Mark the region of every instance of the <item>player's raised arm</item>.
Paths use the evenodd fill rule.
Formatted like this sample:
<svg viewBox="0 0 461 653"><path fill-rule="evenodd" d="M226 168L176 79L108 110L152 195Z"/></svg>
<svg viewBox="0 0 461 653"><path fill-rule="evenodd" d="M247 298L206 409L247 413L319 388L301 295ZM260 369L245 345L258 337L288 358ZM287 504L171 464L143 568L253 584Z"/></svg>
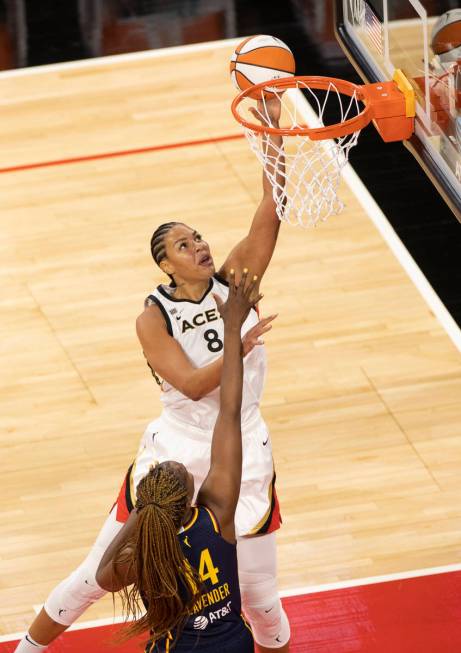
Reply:
<svg viewBox="0 0 461 653"><path fill-rule="evenodd" d="M243 365L240 334L241 327L250 309L262 297L255 291L259 280L255 274L249 282L246 268L237 287L233 269L229 275L230 283L228 301L219 308L224 322L224 352L220 391L220 408L213 434L211 450L210 470L198 493L197 502L212 508L220 524L223 537L230 541L235 541L234 517L240 491L242 467L241 412L243 374Z"/></svg>
<svg viewBox="0 0 461 653"><path fill-rule="evenodd" d="M272 257L276 244L280 226L280 221L276 212L276 204L273 197L273 188L265 170L263 173L263 196L252 221L248 235L234 247L218 273L227 279L230 269L240 269L245 265L261 279ZM277 183L280 189L285 186L285 172L282 137L277 135L263 133L262 137L265 141L264 147L267 151L267 156L270 160L277 161ZM253 116L264 125L270 123L272 127L278 128L281 111L281 101L275 97L271 99L258 100L257 107L252 109Z"/></svg>

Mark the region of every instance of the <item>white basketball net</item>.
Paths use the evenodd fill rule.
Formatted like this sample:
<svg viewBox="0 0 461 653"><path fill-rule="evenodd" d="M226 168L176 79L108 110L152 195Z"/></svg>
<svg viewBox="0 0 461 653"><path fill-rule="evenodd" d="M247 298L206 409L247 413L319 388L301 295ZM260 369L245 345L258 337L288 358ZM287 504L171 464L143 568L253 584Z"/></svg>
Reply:
<svg viewBox="0 0 461 653"><path fill-rule="evenodd" d="M283 145L276 146L273 140L269 141L268 134L255 131L245 127L244 131L251 148L263 166L272 185L277 214L280 220L295 225L310 227L334 214L340 213L345 206L338 196L342 168L347 164L350 149L356 145L361 130L342 137L327 140L313 141L306 135L283 136ZM352 97L341 95L332 82L327 91L320 92L307 86L298 80L295 87L282 94L275 86L270 89L279 99L282 104L282 119L279 126L294 129L300 127L320 127L325 126L323 121L329 104L334 101L339 116L333 122L343 122L361 112L355 93ZM265 99L262 98L263 110L258 112L268 127L273 127ZM299 89L306 90L309 104L305 102ZM246 111L250 105L255 107L255 100L245 99L248 103ZM239 112L242 117L245 110L241 107Z"/></svg>

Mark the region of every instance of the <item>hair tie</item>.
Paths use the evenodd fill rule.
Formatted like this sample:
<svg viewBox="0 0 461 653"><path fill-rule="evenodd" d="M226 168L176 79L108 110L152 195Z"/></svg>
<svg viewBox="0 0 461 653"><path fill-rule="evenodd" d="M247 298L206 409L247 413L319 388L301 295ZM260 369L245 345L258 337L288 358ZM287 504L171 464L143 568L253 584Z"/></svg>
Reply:
<svg viewBox="0 0 461 653"><path fill-rule="evenodd" d="M162 508L161 504L157 503L158 502L151 500L153 501L149 501L138 507L138 510L141 509L145 508L147 505L151 505L155 506L160 509Z"/></svg>

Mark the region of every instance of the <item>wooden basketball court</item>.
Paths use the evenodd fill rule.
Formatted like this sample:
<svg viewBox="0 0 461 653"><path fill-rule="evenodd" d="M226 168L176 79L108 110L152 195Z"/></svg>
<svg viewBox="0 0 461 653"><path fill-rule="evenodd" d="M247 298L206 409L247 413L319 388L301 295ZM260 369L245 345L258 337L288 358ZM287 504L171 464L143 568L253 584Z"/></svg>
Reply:
<svg viewBox="0 0 461 653"><path fill-rule="evenodd" d="M51 588L74 568L86 554L114 500L146 424L160 413L159 391L146 366L133 326L146 295L162 278L149 255L149 237L159 223L179 218L199 230L210 243L217 264L245 233L261 195L261 171L229 109L234 92L227 73L232 43L227 42L14 74L0 78L2 119L0 123L1 265L0 330L3 363L0 400L3 458L3 497L0 516L0 635L25 630ZM460 563L461 509L459 499L461 356L345 183L341 195L347 206L344 213L309 231L283 226L275 255L264 282L262 314L280 313L266 340L270 367L262 410L272 433L284 525L278 537L280 588L285 589ZM114 613L110 596L89 609L84 619L109 617Z"/></svg>

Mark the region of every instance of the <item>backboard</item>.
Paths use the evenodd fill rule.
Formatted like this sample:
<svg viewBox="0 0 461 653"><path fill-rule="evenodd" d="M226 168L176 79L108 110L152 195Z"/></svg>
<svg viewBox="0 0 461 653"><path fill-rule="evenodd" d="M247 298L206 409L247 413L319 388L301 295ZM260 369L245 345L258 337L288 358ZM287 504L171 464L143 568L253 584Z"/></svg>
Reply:
<svg viewBox="0 0 461 653"><path fill-rule="evenodd" d="M415 90L416 98L415 133L410 140L404 142L428 175L456 216L461 222L461 50L453 51L453 56L443 57L434 54L431 45L433 30L440 15L430 15L429 6L436 4L443 13L456 5L446 0L437 3L417 0L336 0L336 36L343 49L364 81L371 82L391 80L395 69L401 69Z"/></svg>

